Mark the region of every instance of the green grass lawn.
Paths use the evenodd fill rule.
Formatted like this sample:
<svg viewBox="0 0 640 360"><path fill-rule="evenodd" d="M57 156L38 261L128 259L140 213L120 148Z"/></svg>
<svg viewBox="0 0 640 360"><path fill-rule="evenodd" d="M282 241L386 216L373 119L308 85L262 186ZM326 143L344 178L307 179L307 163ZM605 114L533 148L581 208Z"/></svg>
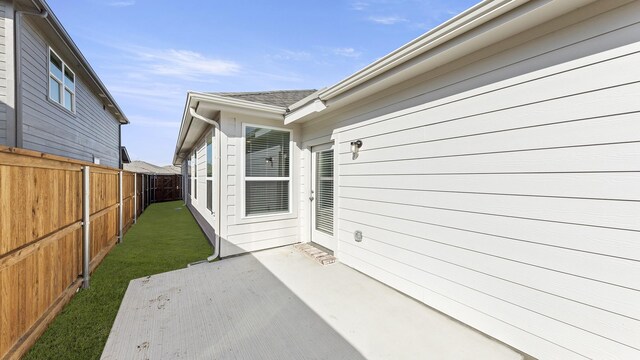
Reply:
<svg viewBox="0 0 640 360"><path fill-rule="evenodd" d="M24 359L99 359L130 280L150 275L186 267L188 263L202 260L212 253L210 245L190 213L181 201L176 201L151 205L127 233L122 244L116 245L92 275L89 289L80 290L54 321Z"/></svg>

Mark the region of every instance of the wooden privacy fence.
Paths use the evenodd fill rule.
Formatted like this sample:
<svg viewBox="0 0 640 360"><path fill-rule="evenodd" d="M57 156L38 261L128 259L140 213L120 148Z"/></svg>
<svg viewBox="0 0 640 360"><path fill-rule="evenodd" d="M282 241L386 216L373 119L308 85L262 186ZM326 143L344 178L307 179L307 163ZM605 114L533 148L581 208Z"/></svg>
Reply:
<svg viewBox="0 0 640 360"><path fill-rule="evenodd" d="M151 174L146 176L147 181L145 186L148 190L148 198L150 203L179 200L182 200L182 175Z"/></svg>
<svg viewBox="0 0 640 360"><path fill-rule="evenodd" d="M0 359L18 358L27 351L51 321L83 283L83 172L88 167L89 180L88 191L88 238L89 272L93 271L119 239L131 226L143 210L141 195L142 189L137 189L141 175L107 167L27 150L0 146ZM122 194L119 193L120 181L122 181Z"/></svg>

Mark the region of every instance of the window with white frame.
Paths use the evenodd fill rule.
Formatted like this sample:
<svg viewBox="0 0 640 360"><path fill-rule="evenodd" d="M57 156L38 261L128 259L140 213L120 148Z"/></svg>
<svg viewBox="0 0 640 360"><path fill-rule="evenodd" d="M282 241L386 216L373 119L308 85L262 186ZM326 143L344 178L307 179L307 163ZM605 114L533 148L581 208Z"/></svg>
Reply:
<svg viewBox="0 0 640 360"><path fill-rule="evenodd" d="M263 215L290 212L291 172L291 131L256 126L246 125L244 129L245 153L245 182L244 187L245 216Z"/></svg>
<svg viewBox="0 0 640 360"><path fill-rule="evenodd" d="M212 211L213 207L213 146L215 133L215 129L212 129L206 140L206 162L207 166L206 175L207 201L207 209Z"/></svg>
<svg viewBox="0 0 640 360"><path fill-rule="evenodd" d="M61 105L71 112L75 112L75 75L56 53L51 49L49 49L49 98L53 101Z"/></svg>
<svg viewBox="0 0 640 360"><path fill-rule="evenodd" d="M197 199L197 193L198 188L197 185L198 177L198 173L197 168L198 170L197 159L197 154L196 150L194 150L193 155L194 176L193 177L193 187L194 199L198 200Z"/></svg>
<svg viewBox="0 0 640 360"><path fill-rule="evenodd" d="M191 195L191 191L192 173L192 160L190 159L188 160L187 161L187 194L190 195Z"/></svg>

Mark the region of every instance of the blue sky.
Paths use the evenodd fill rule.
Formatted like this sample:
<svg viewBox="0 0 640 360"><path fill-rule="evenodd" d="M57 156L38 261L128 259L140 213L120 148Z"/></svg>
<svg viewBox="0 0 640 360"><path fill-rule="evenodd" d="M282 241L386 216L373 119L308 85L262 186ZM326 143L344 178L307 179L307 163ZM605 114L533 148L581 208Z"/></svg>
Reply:
<svg viewBox="0 0 640 360"><path fill-rule="evenodd" d="M331 85L475 4L477 0L426 0L284 1L202 0L198 1L136 0L49 0L48 3L132 123L123 127L123 142L132 158L162 165L171 163L187 91L243 91L320 88Z"/></svg>

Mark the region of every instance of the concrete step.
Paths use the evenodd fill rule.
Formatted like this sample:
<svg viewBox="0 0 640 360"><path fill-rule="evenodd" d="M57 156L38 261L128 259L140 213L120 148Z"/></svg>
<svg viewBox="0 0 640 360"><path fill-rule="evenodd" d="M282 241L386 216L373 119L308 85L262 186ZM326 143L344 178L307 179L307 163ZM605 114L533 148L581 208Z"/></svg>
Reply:
<svg viewBox="0 0 640 360"><path fill-rule="evenodd" d="M302 243L294 246L294 248L322 265L328 265L336 262L336 258L332 255L308 243Z"/></svg>

